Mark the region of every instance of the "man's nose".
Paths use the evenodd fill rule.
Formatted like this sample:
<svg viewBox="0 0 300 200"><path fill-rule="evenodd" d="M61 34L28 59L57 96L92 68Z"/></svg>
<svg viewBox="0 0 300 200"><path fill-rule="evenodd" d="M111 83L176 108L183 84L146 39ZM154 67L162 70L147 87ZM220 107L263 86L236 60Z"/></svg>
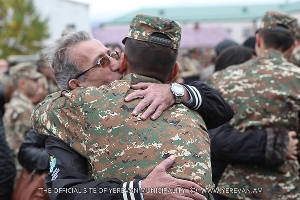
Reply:
<svg viewBox="0 0 300 200"><path fill-rule="evenodd" d="M111 71L119 71L120 69L120 65L119 61L116 61L118 60L112 59L110 57L110 63L111 61L110 67Z"/></svg>

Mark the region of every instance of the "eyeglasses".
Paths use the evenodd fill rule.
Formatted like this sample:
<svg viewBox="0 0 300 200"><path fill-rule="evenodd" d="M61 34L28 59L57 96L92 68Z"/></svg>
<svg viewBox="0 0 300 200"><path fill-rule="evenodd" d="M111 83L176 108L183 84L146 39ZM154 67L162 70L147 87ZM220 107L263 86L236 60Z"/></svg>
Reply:
<svg viewBox="0 0 300 200"><path fill-rule="evenodd" d="M74 79L77 79L78 78L90 70L96 67L100 67L104 68L108 66L110 63L109 57L110 59L110 57L116 59L114 60L118 60L120 59L120 55L119 52L115 51L113 52L111 52L108 56L104 56L100 58L99 59L95 65L91 67L77 75Z"/></svg>

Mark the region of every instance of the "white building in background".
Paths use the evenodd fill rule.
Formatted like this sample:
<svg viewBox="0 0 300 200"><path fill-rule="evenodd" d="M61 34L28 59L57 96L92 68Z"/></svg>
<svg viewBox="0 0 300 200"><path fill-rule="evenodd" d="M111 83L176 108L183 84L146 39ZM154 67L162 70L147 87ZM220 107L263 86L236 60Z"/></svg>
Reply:
<svg viewBox="0 0 300 200"><path fill-rule="evenodd" d="M56 39L60 37L63 31L68 28L72 28L77 31L79 30L83 30L91 33L91 25L89 17L89 5L82 3L69 0L33 0L37 11L43 19L48 18L48 24L50 37L45 41L45 45L49 44Z"/></svg>

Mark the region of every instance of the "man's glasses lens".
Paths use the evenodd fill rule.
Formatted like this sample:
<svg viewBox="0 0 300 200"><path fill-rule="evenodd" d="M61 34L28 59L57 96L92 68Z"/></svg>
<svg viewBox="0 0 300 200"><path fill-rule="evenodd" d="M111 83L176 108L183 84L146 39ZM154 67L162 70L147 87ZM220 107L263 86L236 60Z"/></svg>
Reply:
<svg viewBox="0 0 300 200"><path fill-rule="evenodd" d="M120 59L119 52L115 51L113 52L112 52L109 56L117 60L119 60Z"/></svg>
<svg viewBox="0 0 300 200"><path fill-rule="evenodd" d="M118 60L120 59L119 53L117 51L113 51L115 52L110 53L108 58L107 56L105 56L99 59L99 62L98 60L97 65L101 65L99 66L104 68L108 66L108 64L110 64L109 56L110 57L116 60Z"/></svg>
<svg viewBox="0 0 300 200"><path fill-rule="evenodd" d="M97 63L98 66L99 64L101 68L102 66L103 68L107 66L109 63L110 65L109 57L105 56L101 58Z"/></svg>
<svg viewBox="0 0 300 200"><path fill-rule="evenodd" d="M112 52L107 56L104 56L99 59L95 65L89 68L76 76L74 79L76 79L84 74L90 70L96 67L100 67L104 68L108 66L110 63L109 57L114 58L112 59L119 60L120 58L120 56L118 52L116 51Z"/></svg>

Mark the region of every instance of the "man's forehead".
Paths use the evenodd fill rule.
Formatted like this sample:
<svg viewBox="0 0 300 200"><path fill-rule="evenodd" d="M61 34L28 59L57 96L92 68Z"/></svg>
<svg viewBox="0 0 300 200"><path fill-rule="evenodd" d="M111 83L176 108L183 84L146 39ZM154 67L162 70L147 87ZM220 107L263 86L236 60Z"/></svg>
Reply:
<svg viewBox="0 0 300 200"><path fill-rule="evenodd" d="M83 41L76 44L68 49L69 54L71 57L75 56L75 58L78 57L87 57L91 59L95 59L92 57L103 55L101 54L106 54L108 50L100 41L95 39L90 39L92 40Z"/></svg>
<svg viewBox="0 0 300 200"><path fill-rule="evenodd" d="M100 41L95 39L93 39L89 40L80 42L75 45L75 50L80 51L82 51L82 49L89 50L93 50L102 51L106 52L107 50L107 49Z"/></svg>

